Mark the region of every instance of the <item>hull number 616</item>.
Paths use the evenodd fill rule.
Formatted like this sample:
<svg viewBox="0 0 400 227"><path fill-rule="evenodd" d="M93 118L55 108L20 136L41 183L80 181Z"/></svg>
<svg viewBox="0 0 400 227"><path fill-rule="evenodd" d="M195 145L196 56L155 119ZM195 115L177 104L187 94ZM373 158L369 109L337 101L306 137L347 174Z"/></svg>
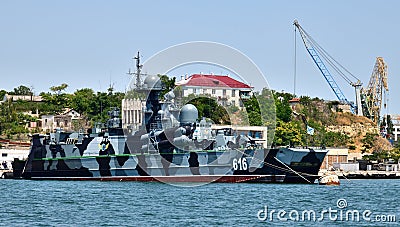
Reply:
<svg viewBox="0 0 400 227"><path fill-rule="evenodd" d="M240 158L238 159L234 158L232 163L234 171L235 170L247 170L248 168L248 166L246 158Z"/></svg>

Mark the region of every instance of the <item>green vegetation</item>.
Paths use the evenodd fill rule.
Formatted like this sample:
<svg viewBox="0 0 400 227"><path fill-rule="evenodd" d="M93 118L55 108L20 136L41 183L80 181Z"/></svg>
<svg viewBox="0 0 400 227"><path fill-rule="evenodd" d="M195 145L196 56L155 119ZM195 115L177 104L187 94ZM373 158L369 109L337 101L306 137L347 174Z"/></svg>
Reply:
<svg viewBox="0 0 400 227"><path fill-rule="evenodd" d="M27 114L30 113L38 113L41 115L54 115L61 114L67 108L71 108L82 114L90 123L99 122L105 122L108 118L107 112L113 107L121 108L121 102L125 95L124 93L117 92L113 92L112 88L107 91L109 92L99 92L95 93L92 89L86 88L77 90L72 94L65 93L65 89L69 86L66 84L62 84L59 86L54 86L50 88L50 92L45 93L45 92L40 93L44 102L33 102L22 100L13 101L9 100L0 105L0 134L5 135L10 138L13 135L19 135L28 133L26 126L29 122L34 122L39 120ZM16 88L12 92L0 91L0 95L4 96L5 93L16 95L32 95L31 89L22 85Z"/></svg>
<svg viewBox="0 0 400 227"><path fill-rule="evenodd" d="M214 98L210 97L200 97L193 94L191 94L187 97L183 97L183 103L188 103L192 104L197 107L199 114L199 119L203 118L204 117L212 120L214 123L219 124L231 124L229 115L226 109L222 106L217 104L217 102Z"/></svg>
<svg viewBox="0 0 400 227"><path fill-rule="evenodd" d="M381 162L386 161L390 159L392 159L396 162L399 160L400 156L400 144L398 143L393 147L386 139L372 133L368 133L363 137L362 141L363 143L362 152L364 153L371 154L363 156L364 159L372 161L376 161Z"/></svg>
<svg viewBox="0 0 400 227"><path fill-rule="evenodd" d="M351 142L349 137L345 134L337 132L332 132L326 131L326 127L335 123L335 114L331 109L331 107L325 104L324 101L317 98L312 99L306 96L301 96L300 101L295 110L296 114L294 114L290 105L289 101L296 97L292 94L273 91L269 92L265 88L261 94L255 94L248 100L244 102L249 119L250 125L261 125L262 122L271 129L274 125L270 122L276 120L275 134L273 144L277 146L323 146L342 147L346 146ZM314 135L307 134L306 129L307 125L315 129ZM276 119L271 117L273 110L276 114ZM260 106L264 108L263 115L261 113ZM272 99L275 104L270 104ZM261 122L261 115L264 118ZM272 94L273 99L270 98ZM261 103L265 105L260 105Z"/></svg>
<svg viewBox="0 0 400 227"><path fill-rule="evenodd" d="M35 121L36 119L26 114L17 111L17 106L22 104L20 103L16 105L10 101L8 101L0 105L0 130L1 134L6 135L7 139L12 137L12 135L17 135L17 139L18 138L23 134L27 133L28 131L25 127L26 124L31 121Z"/></svg>
<svg viewBox="0 0 400 227"><path fill-rule="evenodd" d="M260 106L258 102L258 98L256 94L253 94L249 100L245 101L244 102L245 109L248 116L248 120L250 125L253 126L261 126L262 124L262 120L261 115Z"/></svg>
<svg viewBox="0 0 400 227"><path fill-rule="evenodd" d="M390 150L385 150L381 152L374 152L370 155L367 155L363 156L363 159L371 161L375 161L382 162L387 161L391 159L396 163L399 161L400 157L400 148L398 147L396 147Z"/></svg>
<svg viewBox="0 0 400 227"><path fill-rule="evenodd" d="M25 96L29 95L33 95L33 93L31 89L32 88L27 87L23 85L21 85L18 87L13 89L15 90L8 92L8 94L13 95L25 95Z"/></svg>

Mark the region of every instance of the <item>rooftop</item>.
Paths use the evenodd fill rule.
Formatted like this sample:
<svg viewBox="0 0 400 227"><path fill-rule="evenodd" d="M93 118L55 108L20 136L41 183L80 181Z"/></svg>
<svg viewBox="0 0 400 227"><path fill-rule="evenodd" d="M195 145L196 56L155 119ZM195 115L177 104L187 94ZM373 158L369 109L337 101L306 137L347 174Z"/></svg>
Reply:
<svg viewBox="0 0 400 227"><path fill-rule="evenodd" d="M39 102L43 101L42 97L40 96L23 95L13 95L5 94L3 99L2 101L12 100L13 101L21 100L28 101Z"/></svg>
<svg viewBox="0 0 400 227"><path fill-rule="evenodd" d="M198 74L194 74L189 77L189 78L176 82L177 87L178 86L192 86L213 87L219 87L240 88L246 88L251 89L252 87L244 83L234 79L226 75L210 75Z"/></svg>

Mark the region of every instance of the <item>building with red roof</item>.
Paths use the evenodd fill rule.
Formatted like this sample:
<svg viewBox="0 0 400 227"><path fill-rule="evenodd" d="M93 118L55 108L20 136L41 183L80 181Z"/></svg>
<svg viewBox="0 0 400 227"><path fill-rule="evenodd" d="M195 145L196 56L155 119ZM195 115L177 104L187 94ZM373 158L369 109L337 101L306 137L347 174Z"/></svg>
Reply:
<svg viewBox="0 0 400 227"><path fill-rule="evenodd" d="M179 81L175 84L182 87L183 94L184 98L190 94L202 95L209 95L216 98L219 103L226 106L232 105L233 106L243 107L242 100L250 98L252 91L252 87L247 84L232 78L226 75L214 75L194 74L189 77Z"/></svg>

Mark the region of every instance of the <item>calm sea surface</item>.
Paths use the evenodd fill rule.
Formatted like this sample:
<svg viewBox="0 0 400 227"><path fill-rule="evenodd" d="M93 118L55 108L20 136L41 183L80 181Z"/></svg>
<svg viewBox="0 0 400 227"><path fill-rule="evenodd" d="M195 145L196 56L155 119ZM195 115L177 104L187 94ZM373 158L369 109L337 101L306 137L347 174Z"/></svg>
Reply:
<svg viewBox="0 0 400 227"><path fill-rule="evenodd" d="M353 180L349 182L342 179L342 185L338 187L313 185L275 184L210 184L197 187L178 187L160 183L120 182L42 181L17 180L0 180L1 201L0 206L0 226L187 226L191 225L202 226L213 226L217 225L232 226L256 226L272 224L284 226L288 225L319 226L345 225L380 226L396 224L400 223L400 202L399 196L400 180ZM313 210L316 214L316 219L323 217L321 221L313 221L308 219L307 212L302 221L302 214L304 210ZM353 219L349 213L347 222L345 216L346 211L357 211L360 215L360 220ZM391 218L395 216L396 222L374 222L378 216L379 220ZM278 220L277 213L281 209L281 218L288 221ZM328 213L321 214L324 210L328 211L331 210L331 218ZM367 212L364 221L363 212ZM265 215L266 206L268 215ZM271 210L277 210L271 214Z"/></svg>

